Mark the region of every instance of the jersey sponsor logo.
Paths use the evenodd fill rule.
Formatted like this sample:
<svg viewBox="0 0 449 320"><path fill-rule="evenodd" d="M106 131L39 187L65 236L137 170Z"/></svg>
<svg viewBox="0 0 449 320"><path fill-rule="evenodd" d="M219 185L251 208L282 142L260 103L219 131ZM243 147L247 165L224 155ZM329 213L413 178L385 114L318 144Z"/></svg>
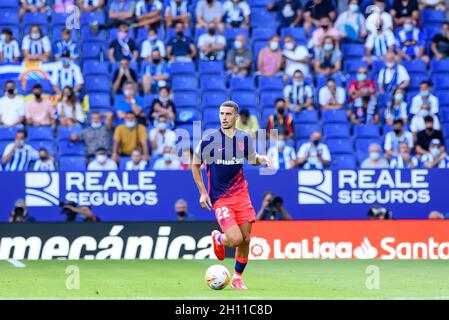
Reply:
<svg viewBox="0 0 449 320"><path fill-rule="evenodd" d="M298 204L328 204L332 203L332 172L330 171L311 170L307 171L301 169L298 173L298 192Z"/></svg>
<svg viewBox="0 0 449 320"><path fill-rule="evenodd" d="M60 194L59 187L59 173L49 173L37 172L35 173L26 173L25 179L26 193L25 201L29 207L50 207L59 204L59 198Z"/></svg>

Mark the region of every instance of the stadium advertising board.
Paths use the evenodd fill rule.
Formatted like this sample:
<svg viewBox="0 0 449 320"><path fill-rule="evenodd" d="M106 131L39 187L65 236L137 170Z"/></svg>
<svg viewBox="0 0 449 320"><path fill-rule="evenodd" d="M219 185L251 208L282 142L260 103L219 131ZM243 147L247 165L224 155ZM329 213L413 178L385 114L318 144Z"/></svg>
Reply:
<svg viewBox="0 0 449 320"><path fill-rule="evenodd" d="M39 221L63 221L65 217L61 212L60 202L74 201L80 205L89 205L103 221L174 221L177 217L174 211L174 203L181 198L185 199L189 206L189 212L199 221L210 221L215 219L211 212L201 209L198 202L199 197L190 171L148 171L136 172L114 171L112 172L56 172L52 173L40 172L0 172L0 221L6 221L17 198L25 198L31 214ZM257 170L247 170L245 174L249 184L249 190L256 212L260 207L263 193L270 190L284 199L284 206L294 219L305 220L338 219L366 219L369 208L374 204L384 206L391 210L395 219L426 219L431 209L445 213L449 212L449 203L447 199L447 181L449 181L449 169L417 169L412 170L327 170L323 171L289 170L263 175Z"/></svg>
<svg viewBox="0 0 449 320"><path fill-rule="evenodd" d="M69 224L57 223L0 225L0 259L45 259L95 260L114 259L215 259L211 244L210 231L217 227L215 223L202 222L176 223L148 223L87 223ZM250 247L250 259L380 259L384 260L403 259L420 259L449 260L449 221L435 221L404 220L400 221L265 221L256 223ZM233 252L229 249L227 256L233 258Z"/></svg>

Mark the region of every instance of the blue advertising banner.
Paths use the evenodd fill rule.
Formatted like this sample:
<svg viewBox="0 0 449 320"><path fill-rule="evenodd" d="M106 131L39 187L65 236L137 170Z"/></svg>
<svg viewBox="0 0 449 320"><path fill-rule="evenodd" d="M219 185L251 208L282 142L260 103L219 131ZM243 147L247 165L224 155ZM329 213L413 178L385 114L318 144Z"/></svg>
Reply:
<svg viewBox="0 0 449 320"><path fill-rule="evenodd" d="M179 199L185 199L189 206L189 212L199 221L215 220L214 213L201 208L198 202L199 196L190 171L143 171L139 172L111 171L109 172L0 172L0 221L5 223L10 215L16 199L25 198L31 215L38 221L63 221L66 217L61 213L60 202L74 201L80 205L89 205L95 214L105 221L173 221L177 218L174 208L175 202ZM369 208L375 204L387 207L393 212L393 219L424 219L432 209L445 213L449 213L449 169L417 169L412 170L295 170L279 171L271 175L262 175L259 170L247 170L245 174L254 207L258 211L261 205L263 192L270 191L284 199L284 206L293 218L298 220L321 219L366 219Z"/></svg>

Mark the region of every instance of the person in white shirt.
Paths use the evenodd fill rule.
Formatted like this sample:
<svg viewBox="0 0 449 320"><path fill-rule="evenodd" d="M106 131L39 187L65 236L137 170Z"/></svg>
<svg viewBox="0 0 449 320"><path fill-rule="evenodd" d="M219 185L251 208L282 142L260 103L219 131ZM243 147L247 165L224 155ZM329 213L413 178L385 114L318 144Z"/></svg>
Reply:
<svg viewBox="0 0 449 320"><path fill-rule="evenodd" d="M385 56L385 67L381 69L378 75L378 85L380 93L387 93L392 94L395 88L398 87L404 90L408 88L410 81L410 77L406 69L401 65L396 63L396 56L392 53L388 52Z"/></svg>
<svg viewBox="0 0 449 320"><path fill-rule="evenodd" d="M151 130L149 134L149 138L151 145L153 155L160 155L163 153L164 147L168 146L169 147L173 147L176 142L176 135L174 131L168 128L168 120L166 116L161 114L158 119L156 126Z"/></svg>
<svg viewBox="0 0 449 320"><path fill-rule="evenodd" d="M272 165L274 169L278 170L279 169L293 169L296 165L296 157L295 150L291 147L286 144L286 136L282 133L278 135L278 139L275 146L270 147L267 153L267 157L272 161Z"/></svg>
<svg viewBox="0 0 449 320"><path fill-rule="evenodd" d="M371 10L371 14L367 17L366 22L366 28L369 32L373 32L373 33L377 31L377 24L380 18L382 22L382 30L393 30L393 21L392 17L389 13L384 11L385 9L385 5L384 0L374 0L374 6L370 6Z"/></svg>
<svg viewBox="0 0 449 320"><path fill-rule="evenodd" d="M294 72L292 84L287 85L284 89L284 98L286 102L287 108L293 112L298 113L304 109L310 110L314 109L313 103L314 101L314 92L313 88L309 85L305 83L303 74L299 69Z"/></svg>
<svg viewBox="0 0 449 320"><path fill-rule="evenodd" d="M390 168L393 169L415 168L417 168L419 164L419 162L417 158L413 156L410 155L410 150L409 145L405 142L401 142L399 145L399 150L398 154L390 159Z"/></svg>
<svg viewBox="0 0 449 320"><path fill-rule="evenodd" d="M338 17L335 23L335 27L337 28L340 33L341 38L350 40L351 41L359 41L364 40L367 34L366 25L365 27L366 22L364 16L360 11L359 0L350 0L349 3L348 10L341 13Z"/></svg>
<svg viewBox="0 0 449 320"><path fill-rule="evenodd" d="M38 151L26 143L26 134L24 130L19 130L16 134L15 141L8 144L5 148L3 152L2 161L3 169L6 171L24 171L28 170L29 165L31 161L38 159L39 155Z"/></svg>
<svg viewBox="0 0 449 320"><path fill-rule="evenodd" d="M22 45L23 56L25 61L38 61L45 62L50 59L52 50L50 41L48 37L44 35L41 29L38 25L33 25L30 29L30 33L23 38Z"/></svg>
<svg viewBox="0 0 449 320"><path fill-rule="evenodd" d="M21 55L19 45L17 40L13 39L13 34L10 28L6 28L2 30L0 38L0 62L9 63L14 62L18 62Z"/></svg>
<svg viewBox="0 0 449 320"><path fill-rule="evenodd" d="M57 115L60 125L64 127L67 126L72 126L84 123L85 119L81 104L79 102L72 88L67 86L63 90L61 97L61 101L57 105Z"/></svg>
<svg viewBox="0 0 449 320"><path fill-rule="evenodd" d="M410 131L416 134L420 131L425 130L426 128L426 118L429 118L433 120L433 126L434 130L439 130L441 129L441 125L438 117L430 112L430 105L428 104L423 104L420 110L417 114L412 117L410 125Z"/></svg>
<svg viewBox="0 0 449 320"><path fill-rule="evenodd" d="M414 145L414 139L412 133L404 129L404 123L402 119L398 119L393 122L393 131L388 132L385 136L384 148L386 153L386 158L389 159L390 157L397 156L399 151L399 145L404 142L408 145L409 149L412 149Z"/></svg>
<svg viewBox="0 0 449 320"><path fill-rule="evenodd" d="M445 150L441 151L441 143L439 139L432 139L429 145L429 152L422 155L420 160L422 167L427 168L449 168L449 157Z"/></svg>
<svg viewBox="0 0 449 320"><path fill-rule="evenodd" d="M229 0L224 3L222 8L223 10L223 20L227 28L249 28L249 19L251 11L248 3L244 0Z"/></svg>
<svg viewBox="0 0 449 320"><path fill-rule="evenodd" d="M319 90L319 103L322 110L334 110L343 108L343 106L346 100L346 94L344 88L338 87L335 80L331 78L329 78L326 85Z"/></svg>
<svg viewBox="0 0 449 320"><path fill-rule="evenodd" d="M55 171L55 167L54 158L50 156L48 152L45 148L41 148L40 150L39 148L39 159L35 161L34 165L33 166L33 171Z"/></svg>
<svg viewBox="0 0 449 320"><path fill-rule="evenodd" d="M404 100L405 100L405 91L400 88L396 88L393 92L391 96L391 101L388 103L384 113L385 124L392 125L394 121L398 119L402 119L403 123L408 123L407 104Z"/></svg>
<svg viewBox="0 0 449 320"><path fill-rule="evenodd" d="M207 32L201 35L198 40L198 47L200 51L200 59L203 60L210 61L223 60L225 53L226 40L224 36L218 34L215 22L211 22L207 24Z"/></svg>
<svg viewBox="0 0 449 320"><path fill-rule="evenodd" d="M64 87L68 86L72 88L76 94L80 92L82 88L84 83L84 79L79 66L74 63L70 58L68 53L66 52L62 54L61 60L55 69L52 74L51 82L53 86L55 92L60 95Z"/></svg>
<svg viewBox="0 0 449 320"><path fill-rule="evenodd" d="M23 97L16 94L16 87L14 81L10 80L5 83L5 96L0 99L0 125L6 127L22 127L25 120L25 103Z"/></svg>
<svg viewBox="0 0 449 320"><path fill-rule="evenodd" d="M87 170L92 171L102 171L117 170L117 163L108 157L107 152L107 150L103 148L100 148L96 151L95 156L95 160L91 161L88 165Z"/></svg>
<svg viewBox="0 0 449 320"><path fill-rule="evenodd" d="M144 62L145 61L152 61L152 52L155 51L159 51L161 57L164 58L166 57L166 51L165 46L163 41L158 38L157 31L154 29L149 29L148 34L148 38L142 42L141 52L140 55Z"/></svg>
<svg viewBox="0 0 449 320"><path fill-rule="evenodd" d="M430 104L430 113L434 115L439 112L439 101L437 97L431 93L432 88L430 81L422 81L420 84L420 91L412 100L410 109L410 113L414 115L418 113L424 103Z"/></svg>
<svg viewBox="0 0 449 320"><path fill-rule="evenodd" d="M286 35L284 38L284 49L282 53L285 58L285 76L289 77L293 77L295 71L298 70L302 71L304 77L310 77L309 58L309 51L305 46L296 44L294 38L290 35Z"/></svg>
<svg viewBox="0 0 449 320"><path fill-rule="evenodd" d="M162 7L162 3L158 0L140 0L136 3L135 10L135 15L137 20L137 24L133 25L133 27L155 27L159 26L159 25L162 20L162 13L161 15Z"/></svg>
<svg viewBox="0 0 449 320"><path fill-rule="evenodd" d="M392 31L388 29L384 30L382 28L382 22L380 21L377 27L376 32L372 32L369 34L365 43L365 59L371 66L374 60L383 60L386 54L394 52L394 47L396 42L395 37Z"/></svg>
<svg viewBox="0 0 449 320"><path fill-rule="evenodd" d="M130 171L139 170L143 170L147 169L148 163L147 161L143 159L143 157L142 152L140 148L137 148L132 151L130 160L126 162L125 169L126 170Z"/></svg>
<svg viewBox="0 0 449 320"><path fill-rule="evenodd" d="M380 145L376 143L374 143L369 146L369 154L368 158L363 161L360 166L363 169L376 169L389 168L389 164L387 160L382 156L382 151Z"/></svg>
<svg viewBox="0 0 449 320"><path fill-rule="evenodd" d="M172 153L172 148L168 146L165 146L163 150L162 158L158 159L155 163L153 167L154 170L177 170L181 169L180 163L175 154Z"/></svg>
<svg viewBox="0 0 449 320"><path fill-rule="evenodd" d="M322 136L321 131L313 131L310 137L311 142L307 142L301 145L297 154L297 165L305 169L322 169L330 165L331 161L331 155L327 146L327 145L321 142Z"/></svg>

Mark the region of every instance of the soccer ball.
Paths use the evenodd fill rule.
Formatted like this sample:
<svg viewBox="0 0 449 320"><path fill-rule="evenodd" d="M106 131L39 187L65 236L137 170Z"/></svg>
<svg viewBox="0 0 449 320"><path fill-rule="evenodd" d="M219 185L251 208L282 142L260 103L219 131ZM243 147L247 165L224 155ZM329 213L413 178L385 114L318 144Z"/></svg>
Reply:
<svg viewBox="0 0 449 320"><path fill-rule="evenodd" d="M208 286L212 289L216 290L220 290L226 287L230 281L230 275L228 270L226 267L216 264L218 265L213 265L208 268L205 275L205 281Z"/></svg>

